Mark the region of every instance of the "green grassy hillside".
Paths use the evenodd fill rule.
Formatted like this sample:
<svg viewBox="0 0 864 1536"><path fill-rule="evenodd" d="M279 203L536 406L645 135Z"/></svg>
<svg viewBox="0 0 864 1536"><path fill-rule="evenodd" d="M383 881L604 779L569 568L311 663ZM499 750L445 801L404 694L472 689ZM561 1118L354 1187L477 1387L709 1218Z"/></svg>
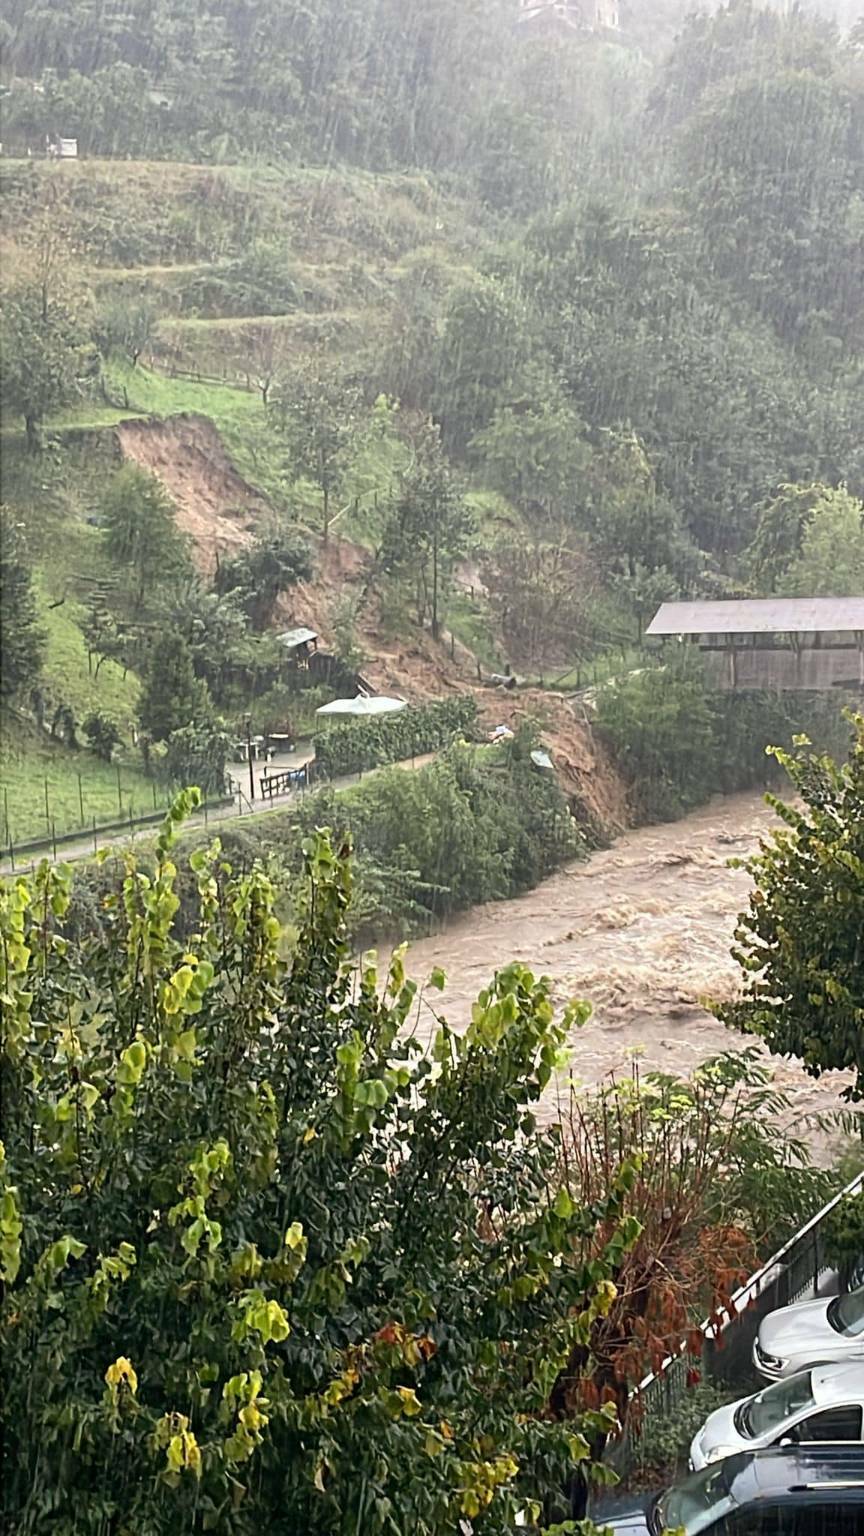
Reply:
<svg viewBox="0 0 864 1536"><path fill-rule="evenodd" d="M314 345L354 354L369 341L419 257L452 278L471 265L484 240L477 209L442 195L424 174L374 176L366 172L250 166L199 167L181 164L90 160L57 164L7 160L0 164L0 190L6 213L5 281L28 264L28 251L50 208L52 237L63 244L64 280L89 291L99 305L119 296L152 301L161 316L152 351L174 365L245 375L254 370L256 347L271 329L287 352Z"/></svg>

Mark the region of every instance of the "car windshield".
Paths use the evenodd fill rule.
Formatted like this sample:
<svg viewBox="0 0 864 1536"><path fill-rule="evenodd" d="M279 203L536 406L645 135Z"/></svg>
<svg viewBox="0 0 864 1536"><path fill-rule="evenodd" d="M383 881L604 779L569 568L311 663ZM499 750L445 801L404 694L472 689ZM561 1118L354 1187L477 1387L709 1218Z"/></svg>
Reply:
<svg viewBox="0 0 864 1536"><path fill-rule="evenodd" d="M837 1332L850 1336L856 1336L864 1333L864 1287L834 1299L829 1305L827 1314L830 1324Z"/></svg>
<svg viewBox="0 0 864 1536"><path fill-rule="evenodd" d="M659 1536L663 1530L683 1528L687 1536L697 1536L728 1513L736 1505L729 1491L730 1475L728 1461L706 1467L703 1471L693 1474L659 1497L652 1511L653 1536ZM739 1465L739 1458L734 1458L735 1463Z"/></svg>
<svg viewBox="0 0 864 1536"><path fill-rule="evenodd" d="M814 1405L812 1390L812 1376L810 1372L804 1372L772 1384L742 1404L735 1415L736 1428L746 1437L756 1439L769 1435L781 1428L790 1418Z"/></svg>

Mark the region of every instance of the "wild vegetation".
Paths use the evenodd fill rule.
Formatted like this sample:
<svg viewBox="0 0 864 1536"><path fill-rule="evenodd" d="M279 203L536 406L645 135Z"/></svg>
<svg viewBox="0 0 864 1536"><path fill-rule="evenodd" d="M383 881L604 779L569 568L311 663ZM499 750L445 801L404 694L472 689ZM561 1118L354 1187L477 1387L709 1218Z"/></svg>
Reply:
<svg viewBox="0 0 864 1536"><path fill-rule="evenodd" d="M838 1185L781 1126L790 1108L749 1046L680 1078L647 1073L573 1100L562 1124L544 1128L536 1109L588 1009L576 1002L556 1014L550 981L515 963L487 983L463 1036L447 1025L438 970L418 989L397 952L386 975L350 956L361 941L415 932L471 905L527 891L605 835L579 772L549 771L548 684L592 685L583 726L558 694L557 714L626 786L632 822L677 816L707 797L788 771L801 802L749 866L757 887L737 937L745 989L719 1016L818 1073L851 1068L861 1094L862 764L861 724L848 762L835 761L839 699L712 694L689 654L650 651L643 634L657 604L675 598L864 592L863 30L845 0L837 23L814 10L730 0L689 16L686 0L621 0L619 29L519 21L516 0L262 0L8 4L0 22L4 201L0 311L3 478L0 535L4 843L155 809L183 787L154 845L72 872L60 864L0 885L0 1257L6 1524L28 1533L298 1530L327 1533L585 1532L586 1494L639 1379L724 1306L735 1283ZM417 772L395 765L223 830L221 841L180 825L254 734L310 735L317 707L370 676L412 706L381 726L321 733L318 765L336 776L434 750ZM860 1233L859 1204L843 1203L829 1236L847 1269ZM436 1020L431 1054L411 1039L419 1009ZM319 652L290 650L286 631L314 628ZM804 729L815 743L765 759Z"/></svg>
<svg viewBox="0 0 864 1536"><path fill-rule="evenodd" d="M106 932L70 930L71 870L48 865L0 890L4 1137L0 1215L5 1392L3 1514L20 1531L37 1531L49 1515L60 1532L102 1531L106 1520L133 1519L153 1530L274 1528L457 1531L466 1518L488 1532L559 1527L549 1519L584 1514L586 1487L605 1473L595 1459L645 1368L709 1307L721 1308L756 1248L828 1185L773 1120L781 1102L748 1056L708 1064L689 1083L647 1078L584 1102L568 1128L537 1129L533 1107L562 1059L562 1045L588 1011L575 1003L557 1018L547 981L514 964L481 992L469 1030L460 1037L440 1014L441 971L418 991L398 951L381 979L370 955L357 971L349 962L344 921L350 899L351 863L319 832L310 840L298 930L286 936L276 916L277 890L260 865L237 871L217 841L191 855L195 933L177 932L175 831L198 797L186 792L166 819L149 874L127 853L119 889L104 904ZM439 1023L430 1059L410 1038L415 1009L431 1009Z"/></svg>
<svg viewBox="0 0 864 1536"><path fill-rule="evenodd" d="M34 683L50 710L102 716L120 738L112 751L131 771L139 735L150 772L169 771L135 696L157 630L180 625L203 693L187 694L173 724L238 736L250 711L262 725L285 675L270 634L292 589L315 574L322 545L350 536L368 560L328 638L355 661L389 634L464 638L483 662L546 680L638 651L646 621L664 597L862 589L860 207L864 191L864 79L856 36L805 10L785 14L740 0L686 20L683 5L623 6L618 34L528 32L508 0L427 6L361 3L335 26L328 5L214 12L192 1L180 15L46 13L12 5L6 25L3 191L9 216L3 278L5 497L48 644L6 683L7 734L21 761L32 752ZM112 429L123 417L191 413L213 421L238 472L206 530L188 523L178 477L118 459ZM97 693L81 711L45 618L63 610L84 632ZM39 160L46 136L76 131L81 160L57 165ZM131 687L124 717L97 696L115 660ZM96 755L60 747L68 773L98 778ZM35 820L28 803L13 809L18 834ZM670 810L691 796L657 789ZM308 718L298 698L282 715ZM196 383L189 371L230 379Z"/></svg>

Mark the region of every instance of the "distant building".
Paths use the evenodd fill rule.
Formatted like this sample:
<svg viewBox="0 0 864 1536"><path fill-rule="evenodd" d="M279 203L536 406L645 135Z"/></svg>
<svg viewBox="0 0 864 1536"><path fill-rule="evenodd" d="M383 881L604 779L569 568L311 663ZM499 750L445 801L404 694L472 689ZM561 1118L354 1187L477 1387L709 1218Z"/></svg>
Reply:
<svg viewBox="0 0 864 1536"><path fill-rule="evenodd" d="M78 142L76 138L59 137L53 140L46 136L46 154L48 158L59 159L73 159L78 158Z"/></svg>
<svg viewBox="0 0 864 1536"><path fill-rule="evenodd" d="M552 28L562 32L592 32L617 31L620 26L619 5L618 0L519 0L518 26L526 35L546 33Z"/></svg>
<svg viewBox="0 0 864 1536"><path fill-rule="evenodd" d="M663 603L645 633L650 638L677 638L699 647L708 684L725 691L827 691L833 688L864 688L864 597L776 598L686 601Z"/></svg>

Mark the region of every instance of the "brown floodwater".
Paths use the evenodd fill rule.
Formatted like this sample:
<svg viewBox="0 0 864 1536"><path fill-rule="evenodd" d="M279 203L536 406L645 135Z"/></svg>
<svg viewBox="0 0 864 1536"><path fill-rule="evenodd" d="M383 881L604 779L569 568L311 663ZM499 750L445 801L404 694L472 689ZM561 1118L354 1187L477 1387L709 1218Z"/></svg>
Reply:
<svg viewBox="0 0 864 1536"><path fill-rule="evenodd" d="M407 971L421 981L437 965L448 977L443 995L432 993L436 1008L456 1029L466 1027L472 1001L494 971L516 958L552 978L556 1000L562 1005L572 997L587 999L594 1009L588 1024L574 1032L570 1073L586 1085L626 1071L637 1056L642 1069L684 1074L712 1055L752 1043L721 1025L708 1011L704 1000L732 997L741 975L730 954L736 916L746 905L751 880L746 872L729 868L729 859L752 852L776 818L757 791L717 799L678 822L627 832L611 848L566 866L524 897L476 908L451 920L440 932L411 944ZM804 1117L836 1109L846 1078L836 1073L817 1080L807 1076L796 1062L766 1055L776 1085L790 1096L799 1130ZM546 1097L544 1112L551 1117L570 1094L569 1076L564 1074ZM421 1039L430 1039L437 1025L430 1011L421 1009L416 1028ZM825 1137L814 1134L814 1142L822 1148Z"/></svg>

